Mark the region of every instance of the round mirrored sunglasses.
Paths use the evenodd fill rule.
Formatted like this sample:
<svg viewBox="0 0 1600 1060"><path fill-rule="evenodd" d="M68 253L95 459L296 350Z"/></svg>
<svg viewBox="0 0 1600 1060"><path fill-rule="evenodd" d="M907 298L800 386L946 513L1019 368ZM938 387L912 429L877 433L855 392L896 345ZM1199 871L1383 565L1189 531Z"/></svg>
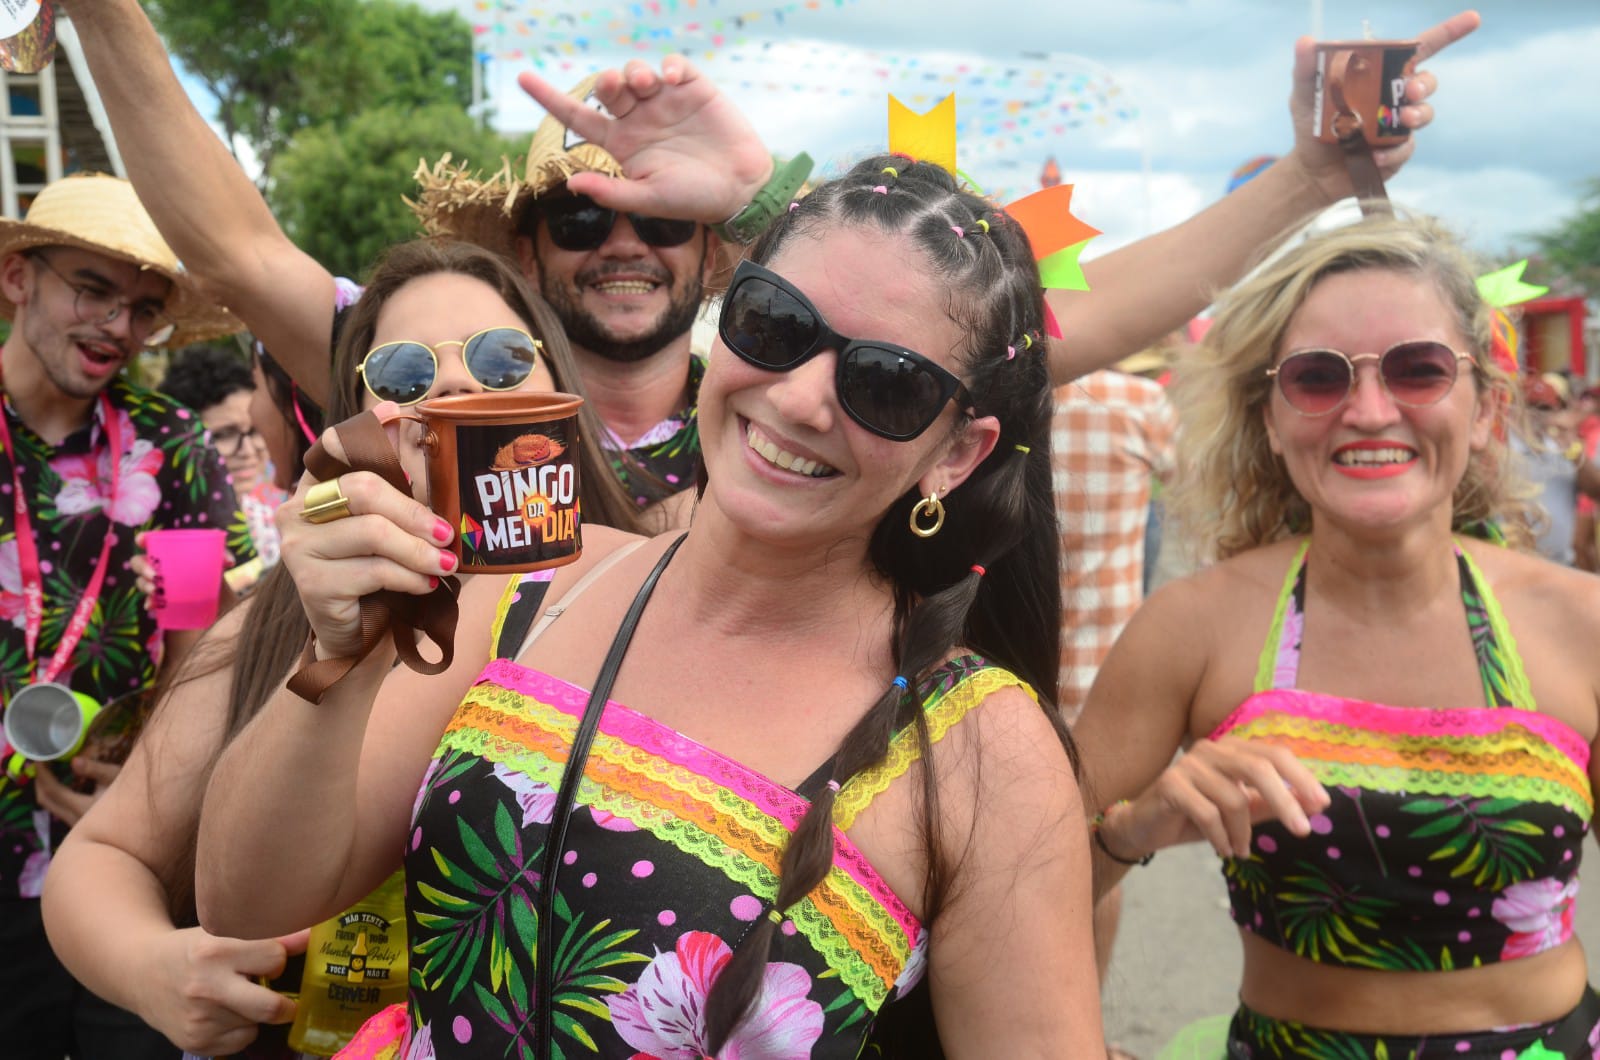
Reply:
<svg viewBox="0 0 1600 1060"><path fill-rule="evenodd" d="M531 374L543 351L542 341L517 328L497 327L481 331L462 341L451 340L430 346L417 341L399 341L382 344L370 350L357 368L368 391L377 399L407 405L423 400L433 387L438 375L437 348L443 346L459 344L464 364L474 379L487 390L509 390L521 385Z"/></svg>

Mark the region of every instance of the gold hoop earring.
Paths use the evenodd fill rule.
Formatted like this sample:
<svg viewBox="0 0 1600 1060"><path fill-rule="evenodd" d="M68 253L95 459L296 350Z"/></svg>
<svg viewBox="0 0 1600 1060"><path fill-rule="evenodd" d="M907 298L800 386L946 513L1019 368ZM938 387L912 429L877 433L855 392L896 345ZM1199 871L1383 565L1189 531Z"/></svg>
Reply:
<svg viewBox="0 0 1600 1060"><path fill-rule="evenodd" d="M921 538L931 538L939 532L945 520L945 509L936 491L930 493L928 497L918 502L910 512L909 527L912 533ZM925 515L932 516L933 522L929 527L919 526L918 518Z"/></svg>

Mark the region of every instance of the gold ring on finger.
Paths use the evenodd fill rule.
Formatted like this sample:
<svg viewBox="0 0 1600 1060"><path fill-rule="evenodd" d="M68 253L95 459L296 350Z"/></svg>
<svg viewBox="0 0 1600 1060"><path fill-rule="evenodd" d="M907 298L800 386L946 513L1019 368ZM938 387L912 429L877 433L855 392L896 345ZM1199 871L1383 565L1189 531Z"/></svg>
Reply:
<svg viewBox="0 0 1600 1060"><path fill-rule="evenodd" d="M314 483L306 493L305 501L300 514L308 523L319 524L333 521L351 515L349 500L342 492L338 478Z"/></svg>

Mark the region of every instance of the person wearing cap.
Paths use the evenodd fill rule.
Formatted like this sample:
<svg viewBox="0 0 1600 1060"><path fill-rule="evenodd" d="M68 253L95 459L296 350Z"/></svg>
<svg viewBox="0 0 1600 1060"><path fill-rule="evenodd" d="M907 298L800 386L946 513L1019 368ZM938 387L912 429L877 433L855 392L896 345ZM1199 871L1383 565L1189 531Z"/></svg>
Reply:
<svg viewBox="0 0 1600 1060"><path fill-rule="evenodd" d="M596 94L620 123L603 144L556 143L544 130L520 181L472 176L485 159L427 169L417 207L430 231L452 231L511 253L520 238L528 241L522 263L554 302L563 289L619 339L644 341L708 274L714 241L704 228L719 226L735 243L752 239L798 190L802 163L776 165L735 106L681 57L667 57L660 75L635 61ZM313 400L325 399L335 279L287 239L258 192L188 99L155 32L135 0L65 0L132 178L166 237L210 290L240 314ZM1202 310L1213 291L1236 281L1254 256L1313 213L1354 192L1341 147L1316 142L1310 134L1316 75L1312 40L1296 42L1291 103L1296 146L1260 175L1185 223L1096 259L1085 268L1094 293L1051 292L1050 304L1068 340L1051 343L1051 368L1057 384L1108 365L1149 345ZM699 449L690 409L695 377L686 337L669 336L655 356L628 362L598 357L580 325L573 335L588 392L614 436L669 486L687 485L680 457ZM528 205L561 188L592 199L611 226L598 248L583 252L554 249L544 205L532 214ZM1412 131L1431 122L1435 76L1419 71L1408 80L1400 121ZM563 126L587 103L525 73L520 84ZM1419 63L1477 27L1478 15L1465 11L1420 34ZM1380 172L1390 177L1414 151L1414 138L1374 153ZM667 247L663 217L698 221L690 239ZM556 303L569 329L581 314ZM639 232L641 218L655 231L653 247ZM487 230L452 214L488 217Z"/></svg>
<svg viewBox="0 0 1600 1060"><path fill-rule="evenodd" d="M234 563L252 558L255 552L220 456L208 446L201 423L189 410L128 380L121 370L146 346L203 340L239 329L240 323L194 288L125 180L99 175L74 175L42 189L22 222L0 219L0 312L12 325L0 353L0 449L0 495L0 678L5 703L30 684L54 681L103 704L134 702L196 634L159 631L128 567L138 533L156 528L223 528ZM172 1047L138 1020L79 989L51 953L42 928L38 898L52 850L94 797L74 787L108 782L117 767L97 759L92 748L66 763L24 763L5 748L8 771L0 780L0 985L0 1049L7 1057L174 1056Z"/></svg>

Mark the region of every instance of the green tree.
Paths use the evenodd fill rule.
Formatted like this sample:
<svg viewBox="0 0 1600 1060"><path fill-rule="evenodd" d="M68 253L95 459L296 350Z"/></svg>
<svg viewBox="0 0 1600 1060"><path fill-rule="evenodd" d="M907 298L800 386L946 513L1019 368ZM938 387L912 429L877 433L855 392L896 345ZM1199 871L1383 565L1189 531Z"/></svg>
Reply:
<svg viewBox="0 0 1600 1060"><path fill-rule="evenodd" d="M503 156L513 155L515 145L491 130L480 130L460 106L439 103L419 108L393 104L365 110L341 126L328 123L301 133L280 158L268 198L288 237L335 274L360 278L383 248L420 234L420 228L402 197L415 195L414 173L421 159L431 163L446 152L480 170L497 169Z"/></svg>
<svg viewBox="0 0 1600 1060"><path fill-rule="evenodd" d="M470 101L472 50L470 26L453 12L432 12L398 0L148 0L147 10L172 55L219 99L218 117L231 146L236 135L249 144L262 166L262 186L269 185L278 157L301 131L329 124L339 128L367 109L392 104L415 107L447 102L463 109Z"/></svg>
<svg viewBox="0 0 1600 1060"><path fill-rule="evenodd" d="M1600 177L1585 181L1585 190L1573 215L1552 228L1533 237L1538 249L1537 265L1540 281L1600 296Z"/></svg>

